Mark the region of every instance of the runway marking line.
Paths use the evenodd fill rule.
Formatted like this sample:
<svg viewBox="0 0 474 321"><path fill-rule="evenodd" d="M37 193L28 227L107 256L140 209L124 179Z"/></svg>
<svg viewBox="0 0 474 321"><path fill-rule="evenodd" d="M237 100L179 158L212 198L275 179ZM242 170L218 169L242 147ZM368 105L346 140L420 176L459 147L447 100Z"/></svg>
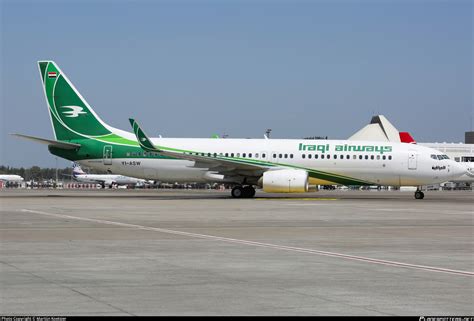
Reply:
<svg viewBox="0 0 474 321"><path fill-rule="evenodd" d="M449 274L474 277L474 272L470 271L456 270L431 266L421 265L399 262L372 258L325 251L287 246L236 239L188 232L145 226L133 224L104 220L73 216L26 209L22 209L21 212L37 214L64 219L70 219L110 225L120 226L142 230L160 232L164 233L191 237L205 239L221 241L229 243L242 244L252 246L275 249L303 253L332 257L356 261L374 264L397 267L428 271Z"/></svg>
<svg viewBox="0 0 474 321"><path fill-rule="evenodd" d="M291 200L295 200L314 201L333 201L340 200L337 198L267 198L264 197L260 198L255 198L255 200L285 200L283 201Z"/></svg>

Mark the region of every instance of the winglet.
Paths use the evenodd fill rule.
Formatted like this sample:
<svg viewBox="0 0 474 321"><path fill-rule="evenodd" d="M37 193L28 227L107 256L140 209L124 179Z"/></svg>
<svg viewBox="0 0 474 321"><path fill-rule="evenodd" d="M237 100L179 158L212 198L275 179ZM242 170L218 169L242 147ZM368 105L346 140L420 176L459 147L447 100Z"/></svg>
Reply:
<svg viewBox="0 0 474 321"><path fill-rule="evenodd" d="M153 151L158 151L158 150L140 127L137 122L133 119L129 119L131 125L133 129L134 134L135 134L139 144L144 150Z"/></svg>

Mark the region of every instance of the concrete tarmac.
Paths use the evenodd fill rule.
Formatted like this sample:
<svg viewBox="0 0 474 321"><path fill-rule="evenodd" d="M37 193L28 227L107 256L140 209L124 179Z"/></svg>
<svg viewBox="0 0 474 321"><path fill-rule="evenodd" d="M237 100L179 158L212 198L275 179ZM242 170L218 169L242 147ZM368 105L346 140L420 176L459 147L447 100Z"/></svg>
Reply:
<svg viewBox="0 0 474 321"><path fill-rule="evenodd" d="M294 195L257 194L255 199L231 199L228 191L102 190L93 191L53 190L0 190L0 314L33 315L443 315L474 315L474 192L426 192L425 200L414 200L412 192L362 191L333 191Z"/></svg>

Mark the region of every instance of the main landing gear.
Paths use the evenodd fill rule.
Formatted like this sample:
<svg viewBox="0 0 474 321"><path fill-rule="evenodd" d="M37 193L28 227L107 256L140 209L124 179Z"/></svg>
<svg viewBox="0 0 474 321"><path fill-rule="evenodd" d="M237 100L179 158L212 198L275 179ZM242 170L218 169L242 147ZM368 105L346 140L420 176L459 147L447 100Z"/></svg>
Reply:
<svg viewBox="0 0 474 321"><path fill-rule="evenodd" d="M245 186L241 186L239 185L232 188L231 194L233 198L252 198L254 197L256 192L252 185Z"/></svg>
<svg viewBox="0 0 474 321"><path fill-rule="evenodd" d="M419 189L418 188L415 192L414 197L415 195L415 199L423 199L424 197L424 193Z"/></svg>

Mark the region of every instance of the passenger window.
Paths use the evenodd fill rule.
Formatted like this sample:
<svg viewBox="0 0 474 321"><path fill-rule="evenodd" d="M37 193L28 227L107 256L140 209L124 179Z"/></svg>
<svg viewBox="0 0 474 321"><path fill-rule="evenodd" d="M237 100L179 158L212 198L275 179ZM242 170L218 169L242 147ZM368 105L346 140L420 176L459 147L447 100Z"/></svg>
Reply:
<svg viewBox="0 0 474 321"><path fill-rule="evenodd" d="M257 152L255 155L255 158L258 158L259 156L259 154Z"/></svg>
<svg viewBox="0 0 474 321"><path fill-rule="evenodd" d="M346 159L350 160L348 159L350 159L350 155L346 155Z"/></svg>
<svg viewBox="0 0 474 321"><path fill-rule="evenodd" d="M284 154L284 157L285 159L288 158L288 154Z"/></svg>
<svg viewBox="0 0 474 321"><path fill-rule="evenodd" d="M325 155L323 153L321 156L321 159L324 159L325 157Z"/></svg>
<svg viewBox="0 0 474 321"><path fill-rule="evenodd" d="M386 156L384 154L382 157L383 160L386 160Z"/></svg>
<svg viewBox="0 0 474 321"><path fill-rule="evenodd" d="M311 153L310 155L309 153L308 158L311 159L312 157Z"/></svg>
<svg viewBox="0 0 474 321"><path fill-rule="evenodd" d="M344 159L344 155L340 155L340 159Z"/></svg>
<svg viewBox="0 0 474 321"><path fill-rule="evenodd" d="M368 155L365 155L365 159L368 160Z"/></svg>
<svg viewBox="0 0 474 321"><path fill-rule="evenodd" d="M353 155L353 159L356 160L357 159L357 155Z"/></svg>
<svg viewBox="0 0 474 321"><path fill-rule="evenodd" d="M240 158L240 153L238 153L237 152L236 157Z"/></svg>
<svg viewBox="0 0 474 321"><path fill-rule="evenodd" d="M211 157L211 153L208 153L208 157Z"/></svg>
<svg viewBox="0 0 474 321"><path fill-rule="evenodd" d="M267 155L263 153L262 156L262 158L265 158L266 156Z"/></svg>
<svg viewBox="0 0 474 321"><path fill-rule="evenodd" d="M363 158L363 156L361 155L359 155L359 159L362 160Z"/></svg>
<svg viewBox="0 0 474 321"><path fill-rule="evenodd" d="M248 156L250 158L252 158L252 153L249 153Z"/></svg>
<svg viewBox="0 0 474 321"><path fill-rule="evenodd" d="M380 155L377 155L377 160L380 160Z"/></svg>
<svg viewBox="0 0 474 321"><path fill-rule="evenodd" d="M306 155L304 154L302 154L302 158L305 159Z"/></svg>
<svg viewBox="0 0 474 321"><path fill-rule="evenodd" d="M318 159L319 155L317 154L315 154L314 157L316 159Z"/></svg>
<svg viewBox="0 0 474 321"><path fill-rule="evenodd" d="M389 158L387 159L392 160L392 156L391 155L387 157Z"/></svg>
<svg viewBox="0 0 474 321"><path fill-rule="evenodd" d="M217 157L217 153L214 153L214 157Z"/></svg>
<svg viewBox="0 0 474 321"><path fill-rule="evenodd" d="M242 153L244 154L242 155L244 159L246 157L246 153Z"/></svg>
<svg viewBox="0 0 474 321"><path fill-rule="evenodd" d="M225 153L225 157L228 157L230 155L227 153Z"/></svg>
<svg viewBox="0 0 474 321"><path fill-rule="evenodd" d="M282 158L282 154L279 154L279 158Z"/></svg>
<svg viewBox="0 0 474 321"><path fill-rule="evenodd" d="M374 155L371 155L370 159L371 157L371 160L374 160Z"/></svg>
<svg viewBox="0 0 474 321"><path fill-rule="evenodd" d="M290 158L292 159L293 158L293 154L290 154Z"/></svg>
<svg viewBox="0 0 474 321"><path fill-rule="evenodd" d="M337 155L334 155L334 159L337 159Z"/></svg>

